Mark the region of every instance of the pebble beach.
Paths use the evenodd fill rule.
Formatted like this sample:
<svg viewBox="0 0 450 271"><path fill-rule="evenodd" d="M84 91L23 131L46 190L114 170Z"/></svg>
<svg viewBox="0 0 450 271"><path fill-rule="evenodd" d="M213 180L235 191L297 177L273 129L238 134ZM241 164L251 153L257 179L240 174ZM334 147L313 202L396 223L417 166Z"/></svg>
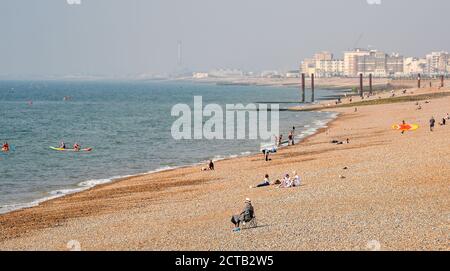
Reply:
<svg viewBox="0 0 450 271"><path fill-rule="evenodd" d="M433 133L428 130L428 121L432 115L439 122L450 110L450 96L419 102L423 109L417 110L416 102L402 102L353 107L331 108L340 116L315 134L296 145L281 149L271 157L272 161L264 161L263 154L217 161L214 171L202 171L200 166L182 168L123 179L78 193L45 202L35 207L0 215L0 250L149 250L153 251L170 250L322 250L450 250L450 124L435 127ZM252 200L258 222L257 228L244 228L239 232L232 232L231 216L243 210L245 197ZM297 171L303 180L300 187L283 189L275 186L250 188L262 181L265 174L269 174L271 180L281 179L283 174ZM403 121L419 125L419 129L402 134L390 127ZM450 92L449 88L441 89L410 90L416 95L425 93ZM345 141L348 137L350 144L331 144L332 140Z"/></svg>

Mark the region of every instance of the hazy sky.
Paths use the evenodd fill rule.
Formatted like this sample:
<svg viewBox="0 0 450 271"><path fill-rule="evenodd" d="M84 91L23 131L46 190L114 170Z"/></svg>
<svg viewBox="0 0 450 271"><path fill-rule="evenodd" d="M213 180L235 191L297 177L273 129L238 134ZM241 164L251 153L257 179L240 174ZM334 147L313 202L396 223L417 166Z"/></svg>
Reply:
<svg viewBox="0 0 450 271"><path fill-rule="evenodd" d="M218 67L230 67L248 70L281 69L297 68L300 60L319 50L329 50L340 56L342 51L353 47L358 39L363 34L357 46L362 47L372 46L388 52L396 51L406 55L421 56L433 50L450 50L449 18L450 0L381 0L381 4L368 4L379 0L204 0L81 0L81 5L70 5L66 2L78 0L0 0L0 75L44 75L89 74L114 75L173 72L177 66L177 40L183 40L183 65L191 70L206 70Z"/></svg>

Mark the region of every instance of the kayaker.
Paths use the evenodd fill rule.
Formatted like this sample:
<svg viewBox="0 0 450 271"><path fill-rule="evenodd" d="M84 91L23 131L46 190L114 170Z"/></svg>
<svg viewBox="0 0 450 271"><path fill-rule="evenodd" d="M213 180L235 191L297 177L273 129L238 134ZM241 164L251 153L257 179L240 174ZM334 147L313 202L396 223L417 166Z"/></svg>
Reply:
<svg viewBox="0 0 450 271"><path fill-rule="evenodd" d="M2 147L2 151L5 152L9 152L9 144L6 142L5 142Z"/></svg>
<svg viewBox="0 0 450 271"><path fill-rule="evenodd" d="M59 148L64 149L66 149L66 145L65 145L64 141L61 141Z"/></svg>
<svg viewBox="0 0 450 271"><path fill-rule="evenodd" d="M75 143L73 147L74 150L76 151L80 151L81 147L78 143Z"/></svg>

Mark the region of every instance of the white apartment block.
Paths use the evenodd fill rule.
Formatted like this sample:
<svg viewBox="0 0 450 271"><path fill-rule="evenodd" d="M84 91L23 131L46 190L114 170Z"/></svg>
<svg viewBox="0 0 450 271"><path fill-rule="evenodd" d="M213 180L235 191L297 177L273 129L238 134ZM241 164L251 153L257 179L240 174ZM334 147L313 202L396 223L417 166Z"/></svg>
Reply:
<svg viewBox="0 0 450 271"><path fill-rule="evenodd" d="M342 76L344 73L344 61L342 60L336 59L332 59L330 60L319 60L315 62L315 72L318 77L333 77Z"/></svg>
<svg viewBox="0 0 450 271"><path fill-rule="evenodd" d="M352 51L348 51L344 52L344 64L343 71L344 75L350 77L354 77L358 76L358 61L359 57L366 56L370 55L370 52L366 50L360 49L356 49Z"/></svg>
<svg viewBox="0 0 450 271"><path fill-rule="evenodd" d="M448 52L442 51L440 52L433 52L427 55L426 56L426 64L425 73L430 76L447 74L448 73L450 56Z"/></svg>

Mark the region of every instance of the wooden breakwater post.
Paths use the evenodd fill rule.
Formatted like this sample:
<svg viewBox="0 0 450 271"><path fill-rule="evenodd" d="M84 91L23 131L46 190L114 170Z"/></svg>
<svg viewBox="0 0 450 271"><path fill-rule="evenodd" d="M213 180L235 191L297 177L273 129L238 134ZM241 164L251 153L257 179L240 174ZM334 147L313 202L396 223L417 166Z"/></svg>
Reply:
<svg viewBox="0 0 450 271"><path fill-rule="evenodd" d="M372 79L372 75L370 72L369 77L369 94L372 95L373 93L373 88Z"/></svg>
<svg viewBox="0 0 450 271"><path fill-rule="evenodd" d="M417 81L418 79L418 87L420 90L421 86L421 75L419 72L418 77Z"/></svg>
<svg viewBox="0 0 450 271"><path fill-rule="evenodd" d="M315 93L314 78L314 73L312 73L311 76L311 91L312 89L311 98L311 99L312 104L315 100Z"/></svg>
<svg viewBox="0 0 450 271"><path fill-rule="evenodd" d="M301 102L304 103L305 103L305 73L302 73L301 76Z"/></svg>
<svg viewBox="0 0 450 271"><path fill-rule="evenodd" d="M445 87L444 86L444 75L441 75L441 88Z"/></svg>
<svg viewBox="0 0 450 271"><path fill-rule="evenodd" d="M363 98L363 75L364 74L360 73L360 97Z"/></svg>

